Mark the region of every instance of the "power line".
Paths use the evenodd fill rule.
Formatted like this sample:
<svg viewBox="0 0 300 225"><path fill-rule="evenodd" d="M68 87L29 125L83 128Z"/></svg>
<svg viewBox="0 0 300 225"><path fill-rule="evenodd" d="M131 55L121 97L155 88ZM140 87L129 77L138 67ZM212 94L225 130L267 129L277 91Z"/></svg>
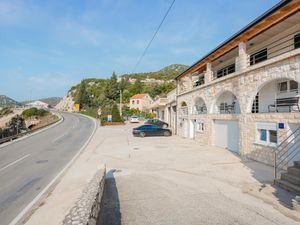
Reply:
<svg viewBox="0 0 300 225"><path fill-rule="evenodd" d="M134 73L136 69L142 60L145 55L147 51L151 45L159 30L164 22L170 11L175 2L175 0L173 0L171 4L165 14L162 20L156 30L154 34L146 47L143 52L141 56L138 60L134 67L133 71L131 72Z"/></svg>

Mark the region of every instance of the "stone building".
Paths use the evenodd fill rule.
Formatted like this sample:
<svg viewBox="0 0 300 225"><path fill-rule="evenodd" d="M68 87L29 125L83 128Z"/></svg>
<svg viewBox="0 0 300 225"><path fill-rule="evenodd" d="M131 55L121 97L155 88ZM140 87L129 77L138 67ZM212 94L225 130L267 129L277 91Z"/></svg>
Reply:
<svg viewBox="0 0 300 225"><path fill-rule="evenodd" d="M129 105L130 109L139 109L141 111L145 112L149 112L149 108L153 101L149 94L145 93L141 93L139 94L133 95L130 99Z"/></svg>
<svg viewBox="0 0 300 225"><path fill-rule="evenodd" d="M176 123L176 130L179 135L202 143L221 147L238 154L243 158L248 158L271 165L279 162L276 154L284 144L283 158L291 163L300 159L300 154L295 154L300 147L295 145L300 138L297 133L300 129L299 94L300 70L300 2L296 0L280 2L199 60L185 71L176 77L177 88L176 93L177 112Z"/></svg>

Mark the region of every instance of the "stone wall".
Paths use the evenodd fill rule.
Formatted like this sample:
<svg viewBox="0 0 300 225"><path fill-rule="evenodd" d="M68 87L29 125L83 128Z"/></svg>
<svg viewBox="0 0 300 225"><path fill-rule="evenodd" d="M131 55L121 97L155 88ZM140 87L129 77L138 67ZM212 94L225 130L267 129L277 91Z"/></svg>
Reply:
<svg viewBox="0 0 300 225"><path fill-rule="evenodd" d="M240 157L252 159L271 165L274 165L274 148L256 143L256 134L257 136L256 125L257 122L280 122L285 124L285 129L279 131L279 143L287 134L288 123L300 123L300 112L286 113L264 113L252 114L251 110L254 98L261 88L270 82L282 79L289 79L294 80L300 83L300 48L291 52L286 53L274 58L229 75L210 82L204 85L178 95L177 100L178 112L180 112L180 107L182 102L187 102L189 115L178 115L177 124L177 134L189 138L190 124L190 120L200 120L204 122L205 128L203 132L195 133L195 141L205 144L214 145L214 120L238 120L240 133L239 138ZM218 114L217 111L216 101L225 91L229 91L235 95L240 106L240 114ZM199 97L203 99L208 110L208 114L198 115L191 114L196 101Z"/></svg>
<svg viewBox="0 0 300 225"><path fill-rule="evenodd" d="M99 170L97 172L84 190L81 196L67 215L61 225L96 225L102 199L104 188L106 170Z"/></svg>

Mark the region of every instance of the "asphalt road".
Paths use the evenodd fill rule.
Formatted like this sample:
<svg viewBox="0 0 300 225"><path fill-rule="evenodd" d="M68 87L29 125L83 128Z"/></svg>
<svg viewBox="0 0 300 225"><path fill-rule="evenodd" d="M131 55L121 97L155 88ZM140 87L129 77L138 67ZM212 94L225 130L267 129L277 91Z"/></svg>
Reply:
<svg viewBox="0 0 300 225"><path fill-rule="evenodd" d="M3 148L0 148L0 225L8 225L54 178L74 156L81 148L92 134L95 124L92 120L80 115L63 113L64 121L58 125L54 127L20 141L11 144Z"/></svg>

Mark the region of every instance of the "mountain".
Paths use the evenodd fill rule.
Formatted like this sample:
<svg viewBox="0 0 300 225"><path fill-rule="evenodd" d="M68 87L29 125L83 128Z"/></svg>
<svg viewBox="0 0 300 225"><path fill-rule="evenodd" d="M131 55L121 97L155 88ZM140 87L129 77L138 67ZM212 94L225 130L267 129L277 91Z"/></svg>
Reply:
<svg viewBox="0 0 300 225"><path fill-rule="evenodd" d="M22 105L20 103L4 95L0 95L0 107L10 107L18 105Z"/></svg>
<svg viewBox="0 0 300 225"><path fill-rule="evenodd" d="M158 80L166 80L164 81L172 80L178 75L184 71L188 68L188 66L180 64L172 64L158 71L154 72L137 73L129 74L125 74L121 75L121 77L125 77L137 79L143 79L150 78Z"/></svg>
<svg viewBox="0 0 300 225"><path fill-rule="evenodd" d="M46 98L38 99L38 100L46 103L52 107L54 107L63 99L60 97L48 97L50 98ZM31 101L27 101L21 102L24 104L26 104L30 102L36 101L37 100L33 100Z"/></svg>

